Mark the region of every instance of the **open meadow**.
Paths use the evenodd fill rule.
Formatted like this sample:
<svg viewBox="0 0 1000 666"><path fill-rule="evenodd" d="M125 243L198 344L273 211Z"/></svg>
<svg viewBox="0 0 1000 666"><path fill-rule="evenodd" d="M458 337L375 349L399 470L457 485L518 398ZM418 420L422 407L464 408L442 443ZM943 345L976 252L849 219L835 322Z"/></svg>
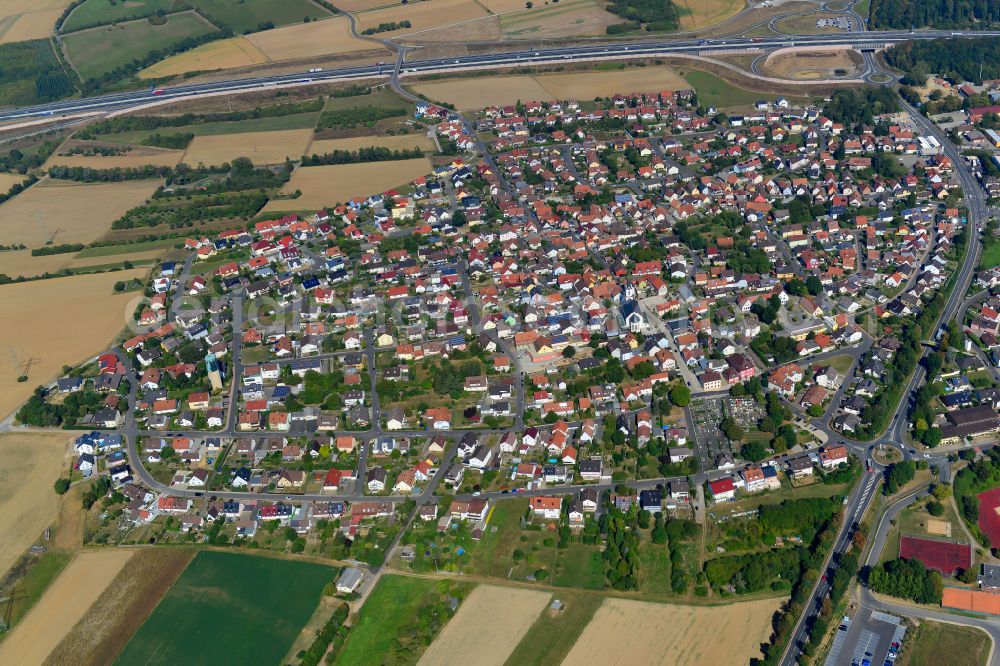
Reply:
<svg viewBox="0 0 1000 666"><path fill-rule="evenodd" d="M783 601L777 598L759 600L714 607L691 607L609 598L603 603L563 662L564 666L584 665L598 663L660 664L674 666L709 664L720 666L742 666L754 657L760 657L759 645L769 639L772 616Z"/></svg>
<svg viewBox="0 0 1000 666"><path fill-rule="evenodd" d="M125 647L115 663L124 665L249 663L272 664L280 662L319 602L323 587L335 577L337 569L325 565L231 552L203 551L198 553Z"/></svg>
<svg viewBox="0 0 1000 666"><path fill-rule="evenodd" d="M247 157L256 165L283 163L287 158L298 159L304 153L312 135L311 129L293 129L289 130L264 132L251 132L239 134L195 136L183 158L184 162L192 166L200 164L211 165L219 165L240 157Z"/></svg>
<svg viewBox="0 0 1000 666"><path fill-rule="evenodd" d="M17 560L56 519L59 511L59 497L53 492L53 483L66 472L70 463L70 444L73 433L59 432L34 432L30 433L0 433L0 578L4 575Z"/></svg>
<svg viewBox="0 0 1000 666"><path fill-rule="evenodd" d="M111 23L150 16L158 12L169 13L182 3L182 0L131 0L124 2L111 2L107 0L86 0L71 12L70 16L63 22L60 32L67 33L91 26Z"/></svg>
<svg viewBox="0 0 1000 666"><path fill-rule="evenodd" d="M70 0L4 0L0 5L0 44L28 40L46 38L52 32L53 26L65 7L70 4Z"/></svg>
<svg viewBox="0 0 1000 666"><path fill-rule="evenodd" d="M170 14L162 25L156 25L145 19L83 30L62 37L63 48L68 59L84 79L93 79L135 60L144 58L151 52L168 48L185 39L215 32L217 28L193 11Z"/></svg>
<svg viewBox="0 0 1000 666"><path fill-rule="evenodd" d="M365 197L408 184L415 179L432 171L432 166L427 157L396 161L310 167L300 167L294 171L290 180L281 190L286 193L302 190L302 196L294 199L273 199L264 207L263 212L316 209L344 202L356 197Z"/></svg>
<svg viewBox="0 0 1000 666"><path fill-rule="evenodd" d="M709 27L728 19L740 12L746 5L745 0L674 0L680 22L680 29L692 31Z"/></svg>
<svg viewBox="0 0 1000 666"><path fill-rule="evenodd" d="M895 663L899 666L936 666L945 661L951 666L986 666L991 649L991 640L988 634L979 628L948 623L922 620L912 634L908 634L905 646ZM946 660L942 656L948 655Z"/></svg>
<svg viewBox="0 0 1000 666"><path fill-rule="evenodd" d="M113 222L130 209L144 202L156 189L161 181L129 181L114 183L81 184L76 182L46 179L0 206L0 233L8 244L23 244L30 248L37 248L49 243L90 243L109 231Z"/></svg>
<svg viewBox="0 0 1000 666"><path fill-rule="evenodd" d="M383 147L395 150L418 148L425 150L431 150L435 148L434 141L425 134L415 133L406 135L376 136L361 136L338 139L316 139L307 147L307 153L320 155L337 150L356 150L367 147Z"/></svg>
<svg viewBox="0 0 1000 666"><path fill-rule="evenodd" d="M517 644L547 606L552 594L548 592L488 585L480 585L472 592L425 653L419 663L431 666L456 666L468 664L474 666L502 666Z"/></svg>
<svg viewBox="0 0 1000 666"><path fill-rule="evenodd" d="M187 0L187 2L220 27L229 27L236 34L260 30L262 26L282 26L295 23L301 23L307 16L311 21L331 15L328 10L309 0L242 0L238 2L231 0Z"/></svg>
<svg viewBox="0 0 1000 666"><path fill-rule="evenodd" d="M357 16L359 32L369 28L374 28L383 23L397 23L409 20L412 26L380 34L400 34L431 29L487 16L488 12L481 4L467 0L424 0L413 4L396 4L386 8L365 12Z"/></svg>
<svg viewBox="0 0 1000 666"><path fill-rule="evenodd" d="M193 550L173 548L149 548L138 550L125 568L119 571L112 582L52 651L46 661L47 666L93 666L110 663L119 653L131 636L145 620L190 562L194 554Z"/></svg>
<svg viewBox="0 0 1000 666"><path fill-rule="evenodd" d="M131 558L134 551L122 549L104 549L96 551L80 552L62 572L24 619L14 627L11 633L0 645L0 663L11 664L42 664L50 653L73 628Z"/></svg>
<svg viewBox="0 0 1000 666"><path fill-rule="evenodd" d="M0 419L6 417L30 396L36 386L45 384L57 378L63 366L76 364L103 350L131 319L135 306L130 307L134 294L113 294L113 283L145 276L145 268L122 271L57 278L0 286L0 309L4 314L5 325L0 327L0 349L11 350L0 366ZM21 364L33 358L28 381L19 383L15 380L22 372ZM12 361L9 354L17 354L18 364ZM51 495L51 484L44 490Z"/></svg>

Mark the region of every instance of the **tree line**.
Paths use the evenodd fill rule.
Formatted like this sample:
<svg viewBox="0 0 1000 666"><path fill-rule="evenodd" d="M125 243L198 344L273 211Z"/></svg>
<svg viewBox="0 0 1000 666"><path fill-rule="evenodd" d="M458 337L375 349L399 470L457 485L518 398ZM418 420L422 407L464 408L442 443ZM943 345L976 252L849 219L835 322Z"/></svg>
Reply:
<svg viewBox="0 0 1000 666"><path fill-rule="evenodd" d="M899 104L897 96L891 88L875 87L867 87L859 89L837 89L831 96L830 101L823 106L823 114L835 122L840 122L851 127L859 124L874 125L874 117L886 113L892 113L899 110Z"/></svg>
<svg viewBox="0 0 1000 666"><path fill-rule="evenodd" d="M869 21L871 29L907 29L924 27L953 28L975 27L981 29L1000 21L1000 0L875 0L871 5Z"/></svg>
<svg viewBox="0 0 1000 666"><path fill-rule="evenodd" d="M360 126L371 127L379 120L407 115L407 111L403 108L379 107L370 105L338 109L326 110L321 114L317 123L317 130L340 128L352 128Z"/></svg>
<svg viewBox="0 0 1000 666"><path fill-rule="evenodd" d="M888 64L909 74L916 74L918 79L922 78L926 80L927 75L932 72L955 81L967 80L980 83L984 80L1000 78L1000 38L994 37L970 38L955 39L915 40L895 44L884 52ZM903 81L922 86L923 80ZM1000 9L1000 1L996 5Z"/></svg>
<svg viewBox="0 0 1000 666"><path fill-rule="evenodd" d="M929 570L917 559L901 559L889 560L880 566L867 568L863 573L867 585L872 591L927 604L939 604L942 598L943 586L941 575L937 571Z"/></svg>
<svg viewBox="0 0 1000 666"><path fill-rule="evenodd" d="M320 155L303 156L301 166L317 166L403 160L423 157L423 151L419 148L415 147L411 149L390 149L386 147L376 147L364 147L357 150L336 150Z"/></svg>

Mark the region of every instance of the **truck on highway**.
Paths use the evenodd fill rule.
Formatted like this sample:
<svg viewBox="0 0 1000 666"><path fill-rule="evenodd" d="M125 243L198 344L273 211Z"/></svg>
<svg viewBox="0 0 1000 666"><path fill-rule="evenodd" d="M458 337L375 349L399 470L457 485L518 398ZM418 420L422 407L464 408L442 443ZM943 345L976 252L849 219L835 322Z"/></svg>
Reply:
<svg viewBox="0 0 1000 666"><path fill-rule="evenodd" d="M313 68L309 68L308 73L313 73L322 72L324 68L317 67Z"/></svg>

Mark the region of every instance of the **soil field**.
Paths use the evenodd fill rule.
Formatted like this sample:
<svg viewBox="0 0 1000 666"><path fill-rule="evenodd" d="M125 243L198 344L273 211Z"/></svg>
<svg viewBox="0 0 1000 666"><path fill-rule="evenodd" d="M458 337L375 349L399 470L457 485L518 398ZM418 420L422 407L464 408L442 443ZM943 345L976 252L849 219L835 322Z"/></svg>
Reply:
<svg viewBox="0 0 1000 666"><path fill-rule="evenodd" d="M843 34L847 31L831 26L825 26L821 27L817 26L817 21L823 19L831 19L838 18L837 14L819 12L803 16L794 16L779 20L774 24L777 31L788 34Z"/></svg>
<svg viewBox="0 0 1000 666"><path fill-rule="evenodd" d="M280 131L208 136L198 136L194 138L184 156L184 161L193 166L201 163L207 165L219 165L239 157L249 157L256 165L282 163L286 158L297 159L304 153L312 134L311 129L294 129Z"/></svg>
<svg viewBox="0 0 1000 666"><path fill-rule="evenodd" d="M54 481L66 473L70 460L70 444L73 434L64 432L46 432L42 433L0 433L0 578L4 575L18 559L56 519L59 509L59 498L52 489Z"/></svg>
<svg viewBox="0 0 1000 666"><path fill-rule="evenodd" d="M47 37L51 32L55 21L71 0L4 0L0 5L0 43L5 43Z"/></svg>
<svg viewBox="0 0 1000 666"><path fill-rule="evenodd" d="M477 2L466 0L426 0L413 4L399 5L363 13L357 16L359 32L377 26L382 23L400 22L406 20L410 21L412 27L379 34L409 33L467 21L489 15L486 9Z"/></svg>
<svg viewBox="0 0 1000 666"><path fill-rule="evenodd" d="M45 663L49 666L93 666L110 663L118 654L132 635L145 620L190 562L195 551L170 548L148 548L137 551L128 567L121 570L104 592L50 654Z"/></svg>
<svg viewBox="0 0 1000 666"><path fill-rule="evenodd" d="M947 537L951 537L951 524L946 521L930 519L927 523L927 530L928 534Z"/></svg>
<svg viewBox="0 0 1000 666"><path fill-rule="evenodd" d="M246 38L271 60L275 61L315 57L328 54L338 54L377 48L373 43L353 37L350 33L348 19L344 16L251 34Z"/></svg>
<svg viewBox="0 0 1000 666"><path fill-rule="evenodd" d="M472 592L425 653L418 663L437 666L471 664L475 666L501 666L545 608L552 596L550 592L485 585L480 585Z"/></svg>
<svg viewBox="0 0 1000 666"><path fill-rule="evenodd" d="M309 155L315 154L319 155L331 152L335 150L357 150L361 148L376 146L392 149L406 149L419 148L425 150L433 150L435 146L434 141L424 134L415 133L407 135L385 136L362 136L339 139L314 140L307 149Z"/></svg>
<svg viewBox="0 0 1000 666"><path fill-rule="evenodd" d="M505 38L550 38L599 35L605 35L607 26L622 22L622 18L604 10L604 3L600 3L595 0L565 0L558 4L539 7L500 17L500 26Z"/></svg>
<svg viewBox="0 0 1000 666"><path fill-rule="evenodd" d="M317 606L324 586L335 577L337 570L326 565L229 552L201 551L195 558L127 644L115 663L124 665L185 664L278 664ZM192 639L197 641L198 649L192 651Z"/></svg>
<svg viewBox="0 0 1000 666"><path fill-rule="evenodd" d="M31 256L31 250L20 250L16 251L5 251L0 254L0 272L11 277L31 277L47 273L56 273L65 267L73 258L73 253L39 256Z"/></svg>
<svg viewBox="0 0 1000 666"><path fill-rule="evenodd" d="M0 419L5 418L30 396L36 386L47 383L58 377L63 365L77 363L104 349L131 319L135 305L130 306L135 295L124 294L112 295L114 282L145 276L145 269L58 278L0 286L0 308L8 325L0 326L0 349L15 350L19 361L34 358L27 382L17 383L22 368L7 360L0 365ZM51 483L43 491L52 495Z"/></svg>
<svg viewBox="0 0 1000 666"><path fill-rule="evenodd" d="M168 48L172 45L185 39L216 32L215 27L193 11L171 14L163 25L154 25L145 19L80 31L64 36L62 40L64 50L71 63L84 79L96 78L136 59L141 59L151 52Z"/></svg>
<svg viewBox="0 0 1000 666"><path fill-rule="evenodd" d="M65 33L78 30L85 27L116 22L126 19L152 15L159 11L170 13L179 3L175 0L132 0L112 3L107 0L87 0L82 4L75 8L68 18L63 24L60 32Z"/></svg>
<svg viewBox="0 0 1000 666"><path fill-rule="evenodd" d="M683 665L711 664L721 666L742 666L752 658L760 656L759 647L769 636L773 613L782 603L781 599L767 599L715 607L687 607L607 598L562 664L569 666L602 663L619 663Z"/></svg>
<svg viewBox="0 0 1000 666"><path fill-rule="evenodd" d="M679 16L681 30L697 30L712 26L733 16L741 11L745 6L744 0L673 0Z"/></svg>
<svg viewBox="0 0 1000 666"><path fill-rule="evenodd" d="M856 74L858 68L863 62L861 55L854 51L841 49L826 51L778 52L767 59L764 64L765 73L772 76L801 80L844 77Z"/></svg>
<svg viewBox="0 0 1000 666"><path fill-rule="evenodd" d="M27 177L21 174L5 173L0 173L0 193L6 193L14 185L22 183Z"/></svg>
<svg viewBox="0 0 1000 666"><path fill-rule="evenodd" d="M296 199L272 200L264 207L263 212L316 209L344 202L356 197L365 197L408 184L418 177L430 173L433 168L427 157L408 160L361 164L303 167L296 169L290 181L282 189L287 192L302 190L302 196Z"/></svg>
<svg viewBox="0 0 1000 666"><path fill-rule="evenodd" d="M113 222L128 210L140 204L154 192L160 181L129 181L117 183L84 184L46 179L0 206L0 234L7 244L23 244L30 248L40 247L51 241L56 244L67 243L90 243L110 229Z"/></svg>
<svg viewBox="0 0 1000 666"><path fill-rule="evenodd" d="M245 67L268 62L268 57L244 36L240 36L204 44L185 52L167 58L139 72L139 78L158 78L179 75L189 72L218 70Z"/></svg>
<svg viewBox="0 0 1000 666"><path fill-rule="evenodd" d="M497 42L503 38L499 16L492 15L457 24L418 32L396 38L402 43L418 45L433 44L442 44L448 51L446 57L452 57L459 54L455 49L463 49L462 42L479 42L490 41Z"/></svg>
<svg viewBox="0 0 1000 666"><path fill-rule="evenodd" d="M57 165L73 167L88 167L98 169L141 167L149 165L164 166L173 166L180 162L185 151L179 150L160 149L153 147L137 147L121 155L106 156L96 155L90 156L53 154L43 167L44 170Z"/></svg>
<svg viewBox="0 0 1000 666"><path fill-rule="evenodd" d="M133 555L133 551L121 549L106 549L97 551L79 553L59 576L37 604L0 645L0 663L40 664L83 616Z"/></svg>
<svg viewBox="0 0 1000 666"><path fill-rule="evenodd" d="M523 101L536 100L548 101L552 98L551 94L540 85L532 76L516 75L444 80L418 84L411 86L415 91L433 100L455 104L460 109L467 110L515 103L519 99Z"/></svg>

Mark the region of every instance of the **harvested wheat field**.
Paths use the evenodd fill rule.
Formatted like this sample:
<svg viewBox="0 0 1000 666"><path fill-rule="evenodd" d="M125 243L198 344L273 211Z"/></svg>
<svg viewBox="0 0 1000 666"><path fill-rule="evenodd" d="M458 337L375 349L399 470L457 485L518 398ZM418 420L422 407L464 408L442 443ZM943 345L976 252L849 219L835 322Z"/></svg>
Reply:
<svg viewBox="0 0 1000 666"><path fill-rule="evenodd" d="M19 174L5 173L0 172L0 193L6 193L13 186L21 183L26 180L27 176Z"/></svg>
<svg viewBox="0 0 1000 666"><path fill-rule="evenodd" d="M446 45L447 52L444 57L451 57L459 54L454 51L455 45L468 42L487 41L500 41L503 36L500 24L500 17L493 15L456 24L422 31L398 37L400 43L409 44L430 45L439 44ZM424 57L428 57L425 52L421 51Z"/></svg>
<svg viewBox="0 0 1000 666"><path fill-rule="evenodd" d="M548 592L516 588L480 585L469 596L421 658L418 663L439 666L453 665L458 666L501 666L527 631L546 607L552 595Z"/></svg>
<svg viewBox="0 0 1000 666"><path fill-rule="evenodd" d="M194 551L177 549L150 548L139 550L80 619L51 652L45 662L49 666L93 666L111 663L191 560Z"/></svg>
<svg viewBox="0 0 1000 666"><path fill-rule="evenodd" d="M412 89L430 99L453 104L460 109L466 110L511 104L519 100L525 101L534 100L551 100L551 95L533 77L524 75L508 76L480 77L464 79L455 79L416 84Z"/></svg>
<svg viewBox="0 0 1000 666"><path fill-rule="evenodd" d="M55 273L66 267L73 258L73 253L60 254L41 256L31 256L31 250L0 251L0 272L11 277L31 277L47 273Z"/></svg>
<svg viewBox="0 0 1000 666"><path fill-rule="evenodd" d="M297 159L303 154L313 134L312 129L296 129L235 134L195 136L184 156L184 162L191 165L203 164L208 165L219 165L239 157L248 157L255 165L283 163L286 158Z"/></svg>
<svg viewBox="0 0 1000 666"><path fill-rule="evenodd" d="M689 83L669 68L651 66L617 71L588 71L560 74L546 74L535 77L540 85L549 92L549 99L591 99L597 96L609 96L618 93L643 92L657 92L663 90L675 90L691 88Z"/></svg>
<svg viewBox="0 0 1000 666"><path fill-rule="evenodd" d="M607 26L622 22L622 18L605 10L604 3L600 3L595 0L565 0L561 3L538 7L501 17L500 23L504 36L508 38L551 38L596 35L605 35Z"/></svg>
<svg viewBox="0 0 1000 666"><path fill-rule="evenodd" d="M319 155L331 152L335 150L356 150L367 147L384 147L395 150L418 148L425 150L431 150L435 148L434 141L426 134L415 134L388 136L362 136L339 139L328 139L314 140L307 149L307 153Z"/></svg>
<svg viewBox="0 0 1000 666"><path fill-rule="evenodd" d="M146 68L139 73L139 78L156 78L180 75L188 72L207 71L245 67L268 62L268 57L244 36L240 36L207 43L185 52L169 57Z"/></svg>
<svg viewBox="0 0 1000 666"><path fill-rule="evenodd" d="M301 189L303 195L294 199L272 200L264 207L263 212L318 209L347 201L355 197L365 197L408 184L418 177L428 174L433 170L430 160L426 158L372 163L307 167L301 167L295 170L289 182L282 189L287 194Z"/></svg>
<svg viewBox="0 0 1000 666"><path fill-rule="evenodd" d="M37 604L0 645L0 663L17 664L40 664L78 622L133 555L133 551L122 549L105 549L78 553L45 593Z"/></svg>
<svg viewBox="0 0 1000 666"><path fill-rule="evenodd" d="M69 243L90 243L108 231L114 221L130 209L144 202L159 187L160 181L130 181L114 183L83 184L74 182L46 179L0 206L0 234L6 244L23 244L31 248L41 247L50 241L56 244Z"/></svg>
<svg viewBox="0 0 1000 666"><path fill-rule="evenodd" d="M675 666L704 664L742 666L755 656L760 657L759 645L768 640L773 613L782 603L782 599L768 599L714 607L693 607L609 598L604 601L563 662L563 666L587 665L596 663L655 664Z"/></svg>
<svg viewBox="0 0 1000 666"><path fill-rule="evenodd" d="M0 433L0 578L4 575L24 553L55 520L59 511L59 497L53 491L53 483L66 472L71 461L71 449L72 433L51 431L47 432L17 433Z"/></svg>
<svg viewBox="0 0 1000 666"><path fill-rule="evenodd" d="M136 306L134 294L113 294L113 283L145 275L145 269L64 277L0 286L0 310L3 314L5 325L0 327L0 349L13 350L19 360L35 359L30 369L29 381L20 383L16 381L22 370L8 359L0 364L0 419L4 418L29 397L36 386L48 383L58 377L63 365L79 363L104 349L130 320ZM45 489L46 493L52 494L50 483Z"/></svg>
<svg viewBox="0 0 1000 666"><path fill-rule="evenodd" d="M366 12L357 16L359 32L369 28L377 27L381 23L399 22L407 20L411 23L411 28L401 29L404 34L467 21L489 15L486 9L477 2L466 0L424 0L417 3L403 5L399 4L383 9ZM394 34L392 31L380 34Z"/></svg>
<svg viewBox="0 0 1000 666"><path fill-rule="evenodd" d="M173 166L180 162L185 151L142 146L136 146L127 152L121 155L102 156L98 155L85 156L81 155L63 155L53 154L42 168L47 169L53 166L84 167L99 169L124 168L136 168L149 165L158 166Z"/></svg>
<svg viewBox="0 0 1000 666"><path fill-rule="evenodd" d="M856 74L863 60L860 54L855 51L846 49L826 50L778 51L767 58L764 63L765 72L770 75L788 79L803 80L844 77Z"/></svg>
<svg viewBox="0 0 1000 666"><path fill-rule="evenodd" d="M71 0L4 0L0 5L0 44L26 40L46 38L51 34L55 22Z"/></svg>
<svg viewBox="0 0 1000 666"><path fill-rule="evenodd" d="M348 53L379 48L377 44L356 38L350 32L348 19L344 17L332 18L254 33L247 36L247 40L273 61L315 57L323 55Z"/></svg>
<svg viewBox="0 0 1000 666"><path fill-rule="evenodd" d="M673 0L680 19L680 29L685 30L696 30L717 24L739 13L747 5L743 0Z"/></svg>

